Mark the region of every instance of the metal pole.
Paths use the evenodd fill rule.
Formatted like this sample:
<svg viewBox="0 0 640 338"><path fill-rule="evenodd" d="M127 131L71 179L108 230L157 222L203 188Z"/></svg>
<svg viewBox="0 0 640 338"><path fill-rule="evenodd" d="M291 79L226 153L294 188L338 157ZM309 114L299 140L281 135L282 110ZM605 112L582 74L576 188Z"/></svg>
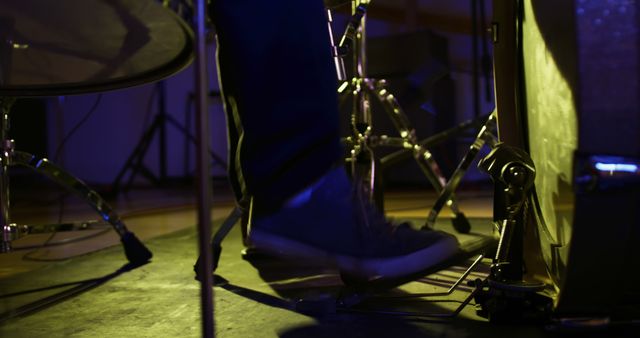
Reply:
<svg viewBox="0 0 640 338"><path fill-rule="evenodd" d="M209 117L207 111L207 93L208 89L206 59L205 24L206 0L195 0L195 24L194 31L196 36L194 73L195 83L196 113L198 124L196 129L197 149L196 148L198 219L199 245L200 256L203 264L201 283L201 300L202 336L206 338L214 337L214 312L213 297L212 254L209 242L211 238L211 218L212 192L210 178L210 167L208 151L208 145L210 141L209 124Z"/></svg>
<svg viewBox="0 0 640 338"><path fill-rule="evenodd" d="M3 142L0 146L0 229L2 236L0 239L0 253L9 252L11 249L11 234L9 209L10 205L9 198L9 180L8 169L13 150L13 141L9 139L9 111L14 100L11 98L0 98L0 142Z"/></svg>
<svg viewBox="0 0 640 338"><path fill-rule="evenodd" d="M167 150L166 127L167 118L166 99L166 84L164 80L157 83L156 85L158 89L158 104L159 116L157 117L159 120L159 138L158 142L159 146L159 177L160 185L165 184L167 179L167 155L166 157Z"/></svg>

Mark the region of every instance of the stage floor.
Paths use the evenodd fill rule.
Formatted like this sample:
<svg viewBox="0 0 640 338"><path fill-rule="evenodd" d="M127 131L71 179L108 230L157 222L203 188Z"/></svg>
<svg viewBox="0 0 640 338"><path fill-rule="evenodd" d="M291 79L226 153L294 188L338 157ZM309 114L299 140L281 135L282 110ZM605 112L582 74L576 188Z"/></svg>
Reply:
<svg viewBox="0 0 640 338"><path fill-rule="evenodd" d="M14 243L24 249L0 256L0 312L4 319L0 327L0 337L196 337L200 334L199 283L194 280L193 267L197 254L194 195L188 188L136 190L120 197L113 203L127 224L154 253L153 261L143 266L129 267L114 232L94 231L97 236L58 246L42 246L49 236L34 235ZM223 337L544 337L553 335L543 327L532 325L494 325L476 315L472 300L455 319L447 319L428 316L451 313L473 290L465 284L449 296L394 299L370 299L348 309L335 306L336 296L346 300L360 299L345 290L336 271L322 267L294 265L270 258L243 259L240 230L237 226L224 242L215 291L216 336ZM491 233L490 221L492 201L489 191L464 191L458 195L462 209L472 221L472 234L460 238L463 243L470 243ZM379 294L402 297L418 293L444 292L463 273L472 260L467 260L448 268ZM422 221L435 197L429 192L401 190L388 193L386 199L387 213L394 218ZM26 191L23 196L18 196L13 211L14 219L19 222L56 222L59 216L59 205L55 196L38 195L30 202ZM234 206L227 188L223 186L216 189L216 202L212 214L217 225ZM72 199L65 204L63 221L95 220L91 211ZM469 275L471 279L482 278L488 271L488 259ZM452 231L447 218L448 210L437 226ZM411 318L394 315L392 311L408 311L414 314ZM71 233L72 238L86 237L90 232ZM49 244L70 238L57 235ZM370 314L370 310L385 310L388 314Z"/></svg>

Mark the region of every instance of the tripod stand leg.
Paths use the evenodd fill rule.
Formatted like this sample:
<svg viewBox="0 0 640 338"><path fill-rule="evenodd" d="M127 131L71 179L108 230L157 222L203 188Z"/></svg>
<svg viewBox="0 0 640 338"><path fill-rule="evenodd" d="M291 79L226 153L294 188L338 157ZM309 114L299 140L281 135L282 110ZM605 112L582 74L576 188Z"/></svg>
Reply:
<svg viewBox="0 0 640 338"><path fill-rule="evenodd" d="M139 264L146 263L153 255L136 236L128 230L124 223L104 199L80 180L54 164L43 158L38 158L26 152L15 151L13 154L11 164L24 166L32 169L39 173L44 175L60 185L75 193L86 201L103 219L109 223L118 234L124 247L126 257L132 264Z"/></svg>
<svg viewBox="0 0 640 338"><path fill-rule="evenodd" d="M3 142L0 146L0 224L2 236L0 244L0 253L11 251L11 236L9 208L9 177L7 172L14 149L14 142L10 140L8 135L9 129L9 111L15 99L10 98L0 98L0 107L2 116L0 116L0 142Z"/></svg>
<svg viewBox="0 0 640 338"><path fill-rule="evenodd" d="M419 142L415 130L411 125L403 109L402 109L395 96L386 89L386 80L378 80L366 79L365 81L367 90L374 93L393 122L396 129L404 141L406 147L410 147L413 151L415 160L427 178L438 194L442 192L443 188L446 184L446 180L442 174L440 168L430 152L423 146ZM456 201L455 197L452 193L446 203L455 214L454 225L458 222L462 223L467 222L464 214L460 211Z"/></svg>
<svg viewBox="0 0 640 338"><path fill-rule="evenodd" d="M489 117L487 121L478 134L476 138L463 158L447 183L444 187L434 205L430 211L428 218L424 227L433 228L435 224L437 217L444 206L451 198L471 164L476 157L483 146L487 143L492 148L496 145L496 141L493 133L496 125L496 116L494 112ZM461 233L468 233L470 230L470 223L458 221L454 223L454 228Z"/></svg>
<svg viewBox="0 0 640 338"><path fill-rule="evenodd" d="M212 261L213 263L212 270L214 273L218 266L222 248L221 243L241 217L245 214L245 210L239 206L236 206L227 217L216 233L214 235L211 241L211 245L213 257ZM203 265L205 260L201 257L199 257L194 265L195 279L201 281L205 270Z"/></svg>
<svg viewBox="0 0 640 338"><path fill-rule="evenodd" d="M141 169L144 176L155 184L159 184L159 179L154 176L143 164L143 160L148 148L149 147L157 129L162 122L156 117L150 128L144 133L133 152L131 153L123 167L117 175L112 185L112 195L115 196L122 190L128 190L137 174ZM121 182L125 177L125 175L130 168L132 171L125 186L121 189Z"/></svg>

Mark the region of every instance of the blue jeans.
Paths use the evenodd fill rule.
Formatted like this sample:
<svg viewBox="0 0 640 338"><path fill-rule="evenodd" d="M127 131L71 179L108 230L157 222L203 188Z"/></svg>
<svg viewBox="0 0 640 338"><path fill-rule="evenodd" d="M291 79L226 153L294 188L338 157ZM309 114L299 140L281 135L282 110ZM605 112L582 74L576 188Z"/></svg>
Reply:
<svg viewBox="0 0 640 338"><path fill-rule="evenodd" d="M241 200L252 195L257 211L274 211L288 199L321 176L342 159L340 140L336 74L332 62L325 14L322 0L213 0L210 8L218 39L218 60L219 78L227 116L230 149L229 174L237 196Z"/></svg>

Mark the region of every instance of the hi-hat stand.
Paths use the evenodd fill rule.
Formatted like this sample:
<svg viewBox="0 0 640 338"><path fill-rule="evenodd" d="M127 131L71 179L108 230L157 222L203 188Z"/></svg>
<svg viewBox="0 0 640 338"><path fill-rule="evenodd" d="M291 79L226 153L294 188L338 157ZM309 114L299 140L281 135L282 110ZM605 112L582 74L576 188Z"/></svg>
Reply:
<svg viewBox="0 0 640 338"><path fill-rule="evenodd" d="M390 92L385 79L375 79L367 77L366 36L366 11L372 0L352 0L352 17L338 45L333 44L333 33L331 28L332 16L331 9L327 9L330 35L338 79L342 82L338 90L341 103L352 97L351 122L351 135L344 139L350 152L346 161L351 165L351 174L364 181L370 198L382 210L381 177L378 169L380 161L374 153L374 149L379 146L399 148L411 154L429 182L439 194L447 182L431 152L418 138L416 131L395 96ZM400 137L391 137L387 135L375 135L372 124L371 95L378 100L393 123ZM464 233L469 231L470 225L464 214L460 209L453 193L448 194L446 204L453 212L452 222L456 230ZM342 60L351 51L353 58L352 79L347 79ZM475 126L477 123L464 123L465 127Z"/></svg>
<svg viewBox="0 0 640 338"><path fill-rule="evenodd" d="M124 247L126 257L132 263L137 265L145 263L150 260L152 254L136 236L128 230L124 223L112 208L108 205L104 199L80 180L44 158L40 158L28 153L15 150L15 141L9 138L9 119L11 107L15 99L6 97L0 99L2 117L0 123L0 139L2 143L0 157L0 226L2 226L2 238L0 244L0 253L6 253L12 251L12 242L28 234L41 232L82 230L88 228L84 226L50 225L44 229L40 226L11 224L10 213L9 177L8 172L9 166L20 166L27 167L47 177L56 183L76 194L86 202L101 216L103 220L109 223L119 236Z"/></svg>

